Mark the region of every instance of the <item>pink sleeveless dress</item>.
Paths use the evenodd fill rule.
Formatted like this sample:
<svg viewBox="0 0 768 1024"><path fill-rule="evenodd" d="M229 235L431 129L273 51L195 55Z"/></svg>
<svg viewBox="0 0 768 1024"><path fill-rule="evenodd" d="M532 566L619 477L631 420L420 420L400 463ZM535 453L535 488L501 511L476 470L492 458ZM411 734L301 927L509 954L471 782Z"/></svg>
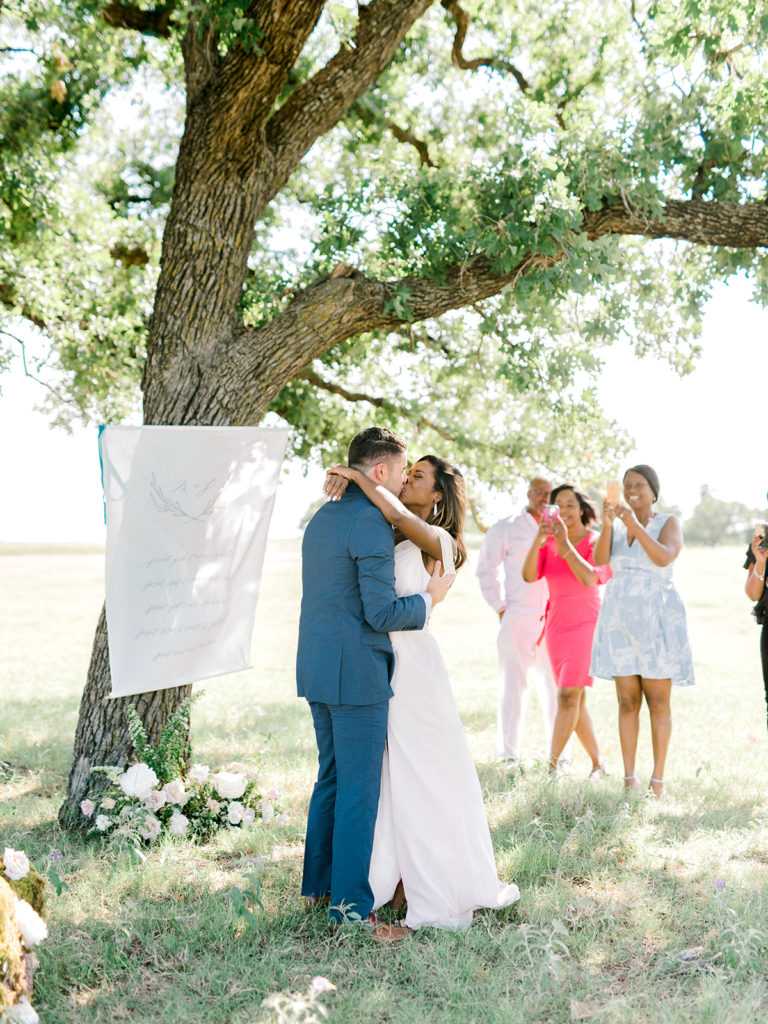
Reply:
<svg viewBox="0 0 768 1024"><path fill-rule="evenodd" d="M587 586L576 579L565 558L559 556L555 539L549 536L538 552L538 577L547 579L549 589L549 601L547 606L544 632L549 656L556 682L558 687L577 687L592 686L593 680L590 671L593 638L601 604L598 584ZM593 553L594 535L589 532L576 546L576 551L596 570L600 584L605 582L613 576L609 565L595 567Z"/></svg>

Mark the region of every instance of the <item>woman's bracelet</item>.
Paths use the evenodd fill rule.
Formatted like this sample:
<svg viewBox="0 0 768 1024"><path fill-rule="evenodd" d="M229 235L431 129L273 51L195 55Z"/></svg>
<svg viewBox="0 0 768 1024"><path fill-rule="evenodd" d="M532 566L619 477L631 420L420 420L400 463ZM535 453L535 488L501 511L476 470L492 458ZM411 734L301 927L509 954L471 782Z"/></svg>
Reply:
<svg viewBox="0 0 768 1024"><path fill-rule="evenodd" d="M762 575L757 572L756 564L753 568L753 569L755 576L762 581L765 579L765 568Z"/></svg>

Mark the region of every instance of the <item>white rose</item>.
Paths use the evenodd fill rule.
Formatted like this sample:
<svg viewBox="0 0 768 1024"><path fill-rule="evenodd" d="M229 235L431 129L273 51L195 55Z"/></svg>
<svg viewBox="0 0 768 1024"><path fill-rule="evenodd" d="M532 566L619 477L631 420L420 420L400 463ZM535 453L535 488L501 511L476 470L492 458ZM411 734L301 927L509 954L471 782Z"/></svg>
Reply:
<svg viewBox="0 0 768 1024"><path fill-rule="evenodd" d="M14 915L18 929L21 933L22 940L27 949L31 949L48 937L48 930L44 921L37 913L30 904L23 900L15 899Z"/></svg>
<svg viewBox="0 0 768 1024"><path fill-rule="evenodd" d="M273 818L275 812L273 806L269 803L262 803L262 817L263 821L267 822Z"/></svg>
<svg viewBox="0 0 768 1024"><path fill-rule="evenodd" d="M244 827L250 827L254 825L255 821L255 810L250 807L243 807L242 823Z"/></svg>
<svg viewBox="0 0 768 1024"><path fill-rule="evenodd" d="M11 1024L39 1024L40 1019L34 1008L29 1002L27 996L21 996L13 1006L4 1008L4 1019Z"/></svg>
<svg viewBox="0 0 768 1024"><path fill-rule="evenodd" d="M19 851L6 847L4 851L4 867L5 873L10 880L14 881L22 879L28 875L30 868L30 863L26 855L23 851Z"/></svg>
<svg viewBox="0 0 768 1024"><path fill-rule="evenodd" d="M190 795L186 793L182 780L178 778L164 785L163 791L168 802L182 806L190 799Z"/></svg>
<svg viewBox="0 0 768 1024"><path fill-rule="evenodd" d="M103 832L107 831L109 829L111 822L110 818L107 815L101 814L95 818L95 827L98 831Z"/></svg>
<svg viewBox="0 0 768 1024"><path fill-rule="evenodd" d="M210 771L209 767L205 765L194 764L189 772L189 778L193 781L200 784L204 784L208 779Z"/></svg>
<svg viewBox="0 0 768 1024"><path fill-rule="evenodd" d="M189 819L179 811L174 811L169 822L168 827L171 834L178 836L184 835L189 825Z"/></svg>
<svg viewBox="0 0 768 1024"><path fill-rule="evenodd" d="M161 823L158 818L151 814L146 814L143 821L138 827L138 832L141 837L150 841L154 841L160 835L161 827Z"/></svg>
<svg viewBox="0 0 768 1024"><path fill-rule="evenodd" d="M236 801L229 802L227 815L229 823L233 825L239 824L243 819L245 809L243 805Z"/></svg>
<svg viewBox="0 0 768 1024"><path fill-rule="evenodd" d="M225 771L221 771L212 776L212 782L217 792L223 799L236 800L244 794L246 786L246 782L242 775Z"/></svg>
<svg viewBox="0 0 768 1024"><path fill-rule="evenodd" d="M87 817L91 817L95 810L95 806L94 802L89 799L83 799L80 804L80 808L83 815Z"/></svg>
<svg viewBox="0 0 768 1024"><path fill-rule="evenodd" d="M166 804L167 800L164 790L157 790L153 789L143 800L144 806L153 812L158 810Z"/></svg>
<svg viewBox="0 0 768 1024"><path fill-rule="evenodd" d="M130 797L136 797L142 801L149 793L158 783L158 778L153 770L143 763L139 763L132 766L117 780L126 795Z"/></svg>

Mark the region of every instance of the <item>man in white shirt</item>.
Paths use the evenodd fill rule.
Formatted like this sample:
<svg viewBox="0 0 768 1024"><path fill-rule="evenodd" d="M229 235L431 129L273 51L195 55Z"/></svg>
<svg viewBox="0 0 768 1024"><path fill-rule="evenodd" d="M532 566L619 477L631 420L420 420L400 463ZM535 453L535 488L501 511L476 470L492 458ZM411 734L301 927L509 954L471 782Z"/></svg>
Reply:
<svg viewBox="0 0 768 1024"><path fill-rule="evenodd" d="M499 614L500 624L498 640L500 686L497 725L497 757L514 762L520 760L523 725L528 701L528 670L534 668L539 700L543 713L547 755L551 744L553 725L557 708L557 691L542 634L548 591L546 580L526 584L522 577L522 565L537 532L544 507L550 502L551 482L539 476L531 479L527 493L528 504L520 515L500 520L489 529L482 543L477 571L482 593L486 601ZM504 586L503 598L500 591L499 566L503 566Z"/></svg>

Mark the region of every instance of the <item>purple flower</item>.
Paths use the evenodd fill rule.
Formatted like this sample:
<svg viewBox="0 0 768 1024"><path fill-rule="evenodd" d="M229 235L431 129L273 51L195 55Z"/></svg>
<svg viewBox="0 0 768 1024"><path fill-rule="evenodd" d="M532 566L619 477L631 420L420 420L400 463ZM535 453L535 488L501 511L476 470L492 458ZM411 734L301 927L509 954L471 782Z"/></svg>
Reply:
<svg viewBox="0 0 768 1024"><path fill-rule="evenodd" d="M50 856L52 861L56 862L62 860L64 856L63 852L57 849L52 851Z"/></svg>
<svg viewBox="0 0 768 1024"><path fill-rule="evenodd" d="M726 886L725 880L721 879L717 879L715 882L715 889L718 891L723 891Z"/></svg>

